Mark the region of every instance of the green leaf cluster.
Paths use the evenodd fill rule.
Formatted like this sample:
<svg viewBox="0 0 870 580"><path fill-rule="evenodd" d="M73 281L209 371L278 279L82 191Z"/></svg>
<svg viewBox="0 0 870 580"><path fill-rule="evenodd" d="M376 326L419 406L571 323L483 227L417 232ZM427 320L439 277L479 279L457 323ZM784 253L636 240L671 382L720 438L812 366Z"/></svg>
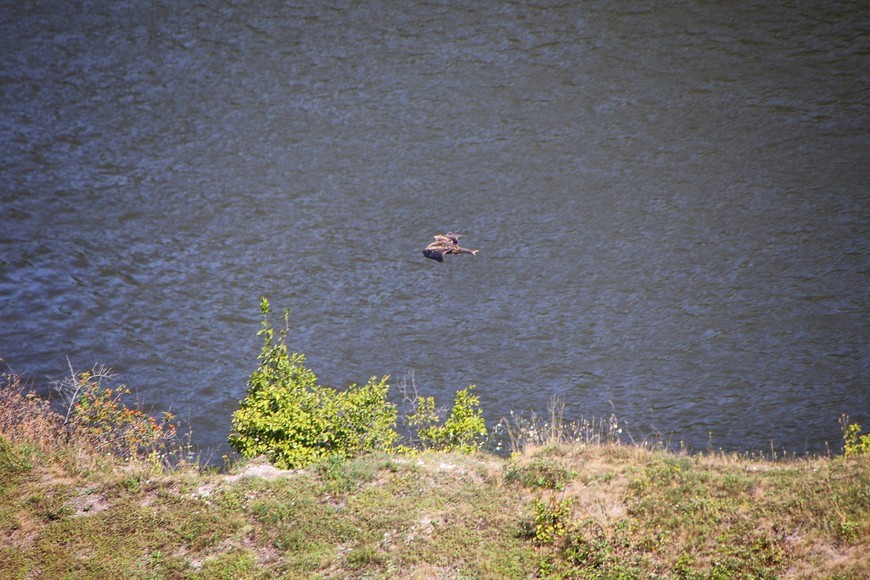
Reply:
<svg viewBox="0 0 870 580"><path fill-rule="evenodd" d="M264 318L259 334L264 340L259 356L260 364L249 378L247 395L233 416L229 441L232 447L246 458L264 455L278 468L301 467L328 457L349 457L364 451L391 449L398 437L394 428L397 417L396 406L387 401L389 387L386 376L379 380L374 377L364 386L353 385L342 391L318 385L316 375L304 365L304 354L288 353L285 341L290 310L284 312L285 327L277 333L268 320L269 302L263 297L260 308Z"/></svg>
<svg viewBox="0 0 870 580"><path fill-rule="evenodd" d="M843 426L844 442L844 456L870 454L870 434L861 435L861 426L857 423L850 423L846 422Z"/></svg>
<svg viewBox="0 0 870 580"><path fill-rule="evenodd" d="M479 398L470 392L476 387L471 385L465 389L456 392L453 406L447 419L442 423L435 407L434 397L418 397L416 401L416 412L407 419L411 427L416 429L422 445L427 448L443 451L466 453L471 453L480 450L488 433L479 403Z"/></svg>
<svg viewBox="0 0 870 580"><path fill-rule="evenodd" d="M565 536L571 526L571 515L573 507L573 502L571 498L560 500L552 497L547 501L537 499L533 500L532 506L534 511L533 540L539 545L555 543L558 539Z"/></svg>

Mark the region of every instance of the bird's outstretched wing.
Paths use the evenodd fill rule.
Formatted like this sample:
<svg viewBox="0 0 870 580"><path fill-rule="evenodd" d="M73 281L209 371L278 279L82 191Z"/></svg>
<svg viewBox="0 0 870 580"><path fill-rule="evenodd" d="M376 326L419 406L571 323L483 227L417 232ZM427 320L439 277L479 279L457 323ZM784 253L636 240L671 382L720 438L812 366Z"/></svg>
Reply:
<svg viewBox="0 0 870 580"><path fill-rule="evenodd" d="M435 235L434 238L434 242L429 246L438 245L446 247L450 247L458 244L458 242L452 238L445 235Z"/></svg>
<svg viewBox="0 0 870 580"><path fill-rule="evenodd" d="M459 238L464 235L460 232L451 232L453 231L442 234L437 234L433 236L436 241L441 242L445 242L458 243Z"/></svg>

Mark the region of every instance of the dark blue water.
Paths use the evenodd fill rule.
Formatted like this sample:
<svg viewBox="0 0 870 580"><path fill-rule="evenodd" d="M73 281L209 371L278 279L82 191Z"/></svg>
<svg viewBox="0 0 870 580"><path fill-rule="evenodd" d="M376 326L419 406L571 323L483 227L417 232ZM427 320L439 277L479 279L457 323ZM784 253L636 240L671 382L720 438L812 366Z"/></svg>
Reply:
<svg viewBox="0 0 870 580"><path fill-rule="evenodd" d="M868 15L860 3L751 3L734 7L604 2L557 4L335 2L304 6L215 1L203 5L125 1L111 4L38 2L0 7L0 354L8 368L31 375L42 388L67 373L67 355L79 370L106 363L145 401L176 411L193 428L194 442L221 455L233 412L257 363L260 296L267 295L277 311L293 308L290 348L304 353L323 383L338 387L389 373L394 386L413 377L420 391L448 404L456 390L473 383L491 424L512 411L543 411L554 394L566 401L566 419L615 414L639 436L657 431L696 448L761 449L820 452L840 440L839 414L870 424L868 286L870 199L867 48ZM443 265L423 258L421 251L434 234L460 228L478 256L449 256Z"/></svg>

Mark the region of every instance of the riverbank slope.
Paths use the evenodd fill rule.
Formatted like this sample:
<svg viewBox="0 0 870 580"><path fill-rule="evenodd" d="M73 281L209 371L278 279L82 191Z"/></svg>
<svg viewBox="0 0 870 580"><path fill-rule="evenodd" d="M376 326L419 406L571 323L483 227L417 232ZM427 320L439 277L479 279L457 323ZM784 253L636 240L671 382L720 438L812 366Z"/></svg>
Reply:
<svg viewBox="0 0 870 580"><path fill-rule="evenodd" d="M226 474L184 466L169 469L145 460L122 461L67 444L49 444L4 433L0 437L0 574L3 578L118 577L173 578L362 577L385 578L517 578L534 576L725 577L870 577L870 456L769 460L759 457L712 454L685 455L628 445L562 445L532 448L512 458L427 452L415 456L378 454L347 460L327 461L303 470L280 471L258 461L234 466Z"/></svg>

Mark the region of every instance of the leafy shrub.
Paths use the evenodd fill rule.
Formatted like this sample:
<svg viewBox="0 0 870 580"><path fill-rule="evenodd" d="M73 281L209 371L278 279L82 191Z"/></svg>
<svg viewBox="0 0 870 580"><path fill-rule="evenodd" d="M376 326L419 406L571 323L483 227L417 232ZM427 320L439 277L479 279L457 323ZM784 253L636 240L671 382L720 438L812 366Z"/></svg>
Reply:
<svg viewBox="0 0 870 580"><path fill-rule="evenodd" d="M844 447L844 456L870 454L870 434L861 435L861 426L856 423L849 423L849 419L847 415L841 415L839 422L843 431Z"/></svg>
<svg viewBox="0 0 870 580"><path fill-rule="evenodd" d="M434 397L416 397L416 412L407 418L409 425L416 430L422 446L426 448L443 451L470 453L477 451L482 447L487 430L479 405L479 398L471 393L475 386L472 385L456 393L453 406L449 415L442 425L436 408Z"/></svg>
<svg viewBox="0 0 870 580"><path fill-rule="evenodd" d="M92 448L99 452L107 452L122 458L147 457L153 459L163 459L164 453L176 435L176 427L173 422L174 416L171 412L163 412L159 420L145 413L140 406L130 407L123 402L123 397L132 391L123 385L112 388L112 381L116 375L104 367L94 367L91 371L73 373L56 388L68 397L65 422L76 437L87 440Z"/></svg>
<svg viewBox="0 0 870 580"><path fill-rule="evenodd" d="M247 395L233 415L232 430L229 439L231 446L245 457L264 455L276 466L282 468L300 467L331 456L348 457L367 450L389 450L398 437L394 429L397 416L396 406L386 400L389 389L386 376L379 381L373 377L363 388L352 384L345 392L318 385L316 375L304 366L304 355L287 352L286 339L289 311L284 314L285 327L276 334L268 319L269 302L263 297L260 308L264 318L259 334L265 339L259 356L260 364L249 378Z"/></svg>
<svg viewBox="0 0 870 580"><path fill-rule="evenodd" d="M532 540L539 545L553 544L566 535L571 530L571 516L573 508L573 500L569 498L561 500L552 497L548 500L536 499L532 502L534 521L532 528Z"/></svg>
<svg viewBox="0 0 870 580"><path fill-rule="evenodd" d="M64 401L57 411L48 400L40 398L24 384L18 375L5 375L0 383L0 432L13 442L25 443L45 451L56 450L70 444L86 451L112 455L126 460L143 459L163 461L177 439L173 413L165 412L157 418L148 415L138 403L132 407L126 405L123 399L131 390L123 385L114 386L115 375L106 367L96 366L89 371L80 372L71 371L70 376L53 385Z"/></svg>

